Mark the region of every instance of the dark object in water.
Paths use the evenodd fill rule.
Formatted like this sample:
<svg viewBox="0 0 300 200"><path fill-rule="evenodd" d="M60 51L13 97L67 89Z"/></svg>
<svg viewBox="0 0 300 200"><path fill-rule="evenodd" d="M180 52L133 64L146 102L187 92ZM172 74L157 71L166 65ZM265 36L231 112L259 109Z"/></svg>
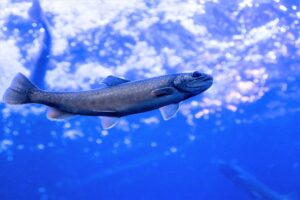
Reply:
<svg viewBox="0 0 300 200"><path fill-rule="evenodd" d="M216 162L217 165L221 171L225 176L236 184L244 189L250 194L253 199L266 200L288 200L295 199L290 195L286 195L288 196L281 195L276 192L272 190L261 182L255 177L243 169L238 165L234 162L231 162L220 161Z"/></svg>
<svg viewBox="0 0 300 200"><path fill-rule="evenodd" d="M76 115L101 116L102 124L105 129L111 128L117 123L119 118L128 115L154 110L159 108L164 119L167 120L175 116L178 110L180 102L203 92L209 88L213 82L213 78L209 75L197 71L192 73L182 73L162 76L136 81L131 81L112 76L109 76L103 80L104 88L94 90L78 92L48 92L39 89L35 86L22 74L17 74L10 86L6 91L3 98L4 102L10 104L19 104L34 103L43 104L51 107L48 113L48 118L53 119L64 119Z"/></svg>
<svg viewBox="0 0 300 200"><path fill-rule="evenodd" d="M41 88L44 88L45 82L45 78L50 57L52 48L52 37L50 32L49 25L45 17L39 1L40 0L33 0L32 7L30 8L28 13L32 20L39 24L44 30L43 36L43 40L39 51L36 57L33 65L33 69L32 69L30 78L34 84Z"/></svg>

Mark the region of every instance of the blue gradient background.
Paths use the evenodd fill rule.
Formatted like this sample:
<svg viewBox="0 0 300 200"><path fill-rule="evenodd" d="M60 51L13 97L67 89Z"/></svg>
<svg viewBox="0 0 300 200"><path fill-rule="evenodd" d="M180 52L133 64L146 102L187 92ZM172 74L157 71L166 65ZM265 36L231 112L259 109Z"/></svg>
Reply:
<svg viewBox="0 0 300 200"><path fill-rule="evenodd" d="M221 56L212 62L208 61L201 66L192 63L203 55L196 50L202 43L196 40L196 36L178 22L158 22L139 34L138 40L147 42L158 53L165 47L174 48L179 55L189 50L197 52L190 57L186 56L176 67L169 67L167 62L162 62L159 74L179 72L193 70L193 66L202 72L209 68L211 74L216 77L215 89L183 103L189 104L193 101L201 102L205 95L212 99L218 99L222 102L226 98L217 92L219 86L234 90L237 83L233 80L221 82L233 71L242 76L245 71L256 66L264 66L268 75L266 82L257 86L269 88L260 96L252 90L244 96L256 96L254 101L233 103L237 108L237 112L226 108L225 103L214 107L207 105L209 112L208 116L194 119L194 127L187 123L187 116L180 112L175 119L164 122L159 115L158 110L126 117L126 121L108 132L102 132L99 119L95 117L76 117L66 122L52 122L47 119L42 106L33 106L41 111L33 114L30 106L14 108L1 103L0 126L0 200L25 199L172 199L249 200L253 198L243 188L226 178L213 162L219 160L234 161L272 190L283 195L300 195L300 109L299 98L300 78L299 52L299 25L296 24L298 8L294 11L291 6L300 6L297 1L281 1L280 5L287 7L288 11L281 10L277 1L257 1L258 7L239 10L239 14L250 21L242 23L231 19L227 14L236 11L239 1L212 3L206 2L206 13L202 16L194 16L194 22L205 26L209 33L209 40L235 41L230 36L239 33L242 26L250 28L262 26L274 18L279 18L280 25L294 35L293 39L288 40L285 33L252 45L259 49L256 53L264 57L266 51L275 51L279 48L271 46L276 42L286 46L288 54L283 55L277 54L275 61L269 62L263 59L256 62L237 61L231 66L227 66L228 58ZM108 68L119 64L124 64L133 51L127 44L136 45L136 38L116 32L111 24L101 27L101 35L96 27L88 30L93 37L91 41L99 40L95 51L89 51L87 45L76 37L67 38L68 45L76 41L76 46L63 53L52 55L52 59L58 63L66 60L72 64L68 71L58 75L62 79L68 74L74 74L79 65L90 59ZM24 60L20 60L25 70L31 71L31 64L26 47L40 36L39 27L32 27L32 22L15 14L10 14L5 19L6 30L1 34L1 40L7 40L17 29L22 39L15 41ZM126 78L134 80L147 77L145 69L130 69L123 74ZM67 86L63 88L47 79L48 89L71 91L86 88L78 84L75 89ZM137 11L124 16L129 19L129 25L134 27L143 14ZM105 42L109 40L111 49L123 49L121 55L109 50L104 54L99 54L100 49L106 49ZM45 15L55 33L54 14L47 10ZM159 122L150 124L142 123L141 119L154 117L160 118ZM252 50L233 52L233 56L246 57ZM150 9L160 3L158 1L144 2ZM8 1L6 5L14 6L23 1ZM179 40L171 40L167 36L175 33ZM92 88L97 87L97 81L86 83ZM48 70L56 69L56 65L50 62ZM74 137L66 134L70 130L76 133ZM213 56L217 50L209 50L209 55ZM19 70L12 69L9 73L14 74ZM49 3L43 1L46 10ZM7 67L0 72L8 73ZM207 108L199 106L198 111ZM218 64L225 67L219 70ZM163 18L164 13L156 15ZM89 77L88 70L84 77ZM11 80L11 75L4 83ZM192 110L193 116L198 112ZM286 90L280 89L287 85Z"/></svg>

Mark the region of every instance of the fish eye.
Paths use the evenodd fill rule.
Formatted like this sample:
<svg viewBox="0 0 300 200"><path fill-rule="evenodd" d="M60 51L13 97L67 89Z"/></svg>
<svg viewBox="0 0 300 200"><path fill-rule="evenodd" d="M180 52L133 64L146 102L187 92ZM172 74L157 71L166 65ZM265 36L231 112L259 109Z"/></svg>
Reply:
<svg viewBox="0 0 300 200"><path fill-rule="evenodd" d="M199 77L202 75L200 72L196 71L194 73L193 71L192 77L196 77L194 78Z"/></svg>

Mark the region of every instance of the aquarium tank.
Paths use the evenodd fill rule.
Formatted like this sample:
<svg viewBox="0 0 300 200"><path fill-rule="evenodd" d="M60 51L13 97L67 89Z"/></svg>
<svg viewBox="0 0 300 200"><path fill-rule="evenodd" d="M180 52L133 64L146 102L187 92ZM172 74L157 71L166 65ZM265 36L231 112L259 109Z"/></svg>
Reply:
<svg viewBox="0 0 300 200"><path fill-rule="evenodd" d="M300 2L295 0L153 0L144 1L138 0L0 0L0 181L0 200L78 200L96 199L103 200L226 200L300 200ZM213 84L204 92L181 102L177 113L166 121L158 109L121 117L116 125L109 129L103 129L101 117L77 115L67 119L49 120L49 106L37 104L11 105L4 101L5 92L17 73L22 73L39 88L53 92L80 92L102 88L107 77L118 77L130 82L162 76L197 71L213 77ZM169 90L165 90L157 95L169 95ZM121 103L129 100L120 98Z"/></svg>

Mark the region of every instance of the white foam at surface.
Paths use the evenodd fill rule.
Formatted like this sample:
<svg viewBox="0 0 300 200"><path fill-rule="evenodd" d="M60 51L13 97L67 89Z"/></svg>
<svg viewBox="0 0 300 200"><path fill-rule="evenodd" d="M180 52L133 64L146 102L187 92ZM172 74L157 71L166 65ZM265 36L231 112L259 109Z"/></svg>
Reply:
<svg viewBox="0 0 300 200"><path fill-rule="evenodd" d="M180 56L176 55L176 53L174 49L171 49L167 47L166 47L162 49L162 51L164 54L164 55L168 61L169 68L170 67L172 68L178 65L183 63L183 59Z"/></svg>
<svg viewBox="0 0 300 200"><path fill-rule="evenodd" d="M254 85L254 83L250 81L242 81L237 84L237 85L241 92L242 93L246 94L253 89Z"/></svg>
<svg viewBox="0 0 300 200"><path fill-rule="evenodd" d="M7 40L0 40L0 75L1 73L0 80L0 97L2 97L4 93L5 89L9 86L11 81L15 75L19 72L23 73L27 76L29 74L27 69L20 63L21 57L19 49L16 45L15 40L11 38Z"/></svg>
<svg viewBox="0 0 300 200"><path fill-rule="evenodd" d="M58 36L54 34L52 34L54 39L53 38L53 43L52 52L54 56L59 55L60 55L66 52L69 46L67 39L68 38L64 38L60 36Z"/></svg>
<svg viewBox="0 0 300 200"><path fill-rule="evenodd" d="M138 76L148 77L152 77L165 74L166 72L162 65L162 59L157 53L154 48L148 45L148 43L143 41L144 42L138 42L133 48L132 53L131 55L123 65L119 66L116 67L116 73L120 75L124 75L129 71L134 71L136 72Z"/></svg>
<svg viewBox="0 0 300 200"><path fill-rule="evenodd" d="M22 47L23 48L27 49L27 56L30 58L28 58L31 62L32 64L36 62L36 54L37 56L40 50L43 37L42 33L39 38L35 39L30 43L32 44L28 44ZM30 66L27 68L31 68L34 66Z"/></svg>
<svg viewBox="0 0 300 200"><path fill-rule="evenodd" d="M178 21L189 31L194 34L202 34L202 35L206 33L206 29L202 26L195 23L193 19L194 15L197 14L203 14L206 12L205 11L203 3L196 1L192 0L192 1L185 2L173 0L166 0L161 2L155 10L155 12L159 13L162 12L165 14L163 21L164 22L166 23L170 21L174 22Z"/></svg>
<svg viewBox="0 0 300 200"><path fill-rule="evenodd" d="M60 30L61 37L66 37L75 36L91 29L98 27L98 28L110 23L117 16L124 12L132 12L132 11L140 8L144 8L144 4L142 1L134 0L123 1L119 0L99 1L90 1L80 0L75 3L71 0L62 1L58 0L54 0L50 1L42 1L46 12L50 12L55 14L54 20L55 24L55 29Z"/></svg>
<svg viewBox="0 0 300 200"><path fill-rule="evenodd" d="M262 26L255 28L248 32L246 37L245 40L246 42L244 43L248 46L255 44L263 40L265 40L272 37L273 36L277 33L278 33L280 27L278 23L279 23L279 19L275 19Z"/></svg>
<svg viewBox="0 0 300 200"><path fill-rule="evenodd" d="M252 7L253 5L253 0L243 0L243 1L239 3L239 9L244 9L246 7Z"/></svg>
<svg viewBox="0 0 300 200"><path fill-rule="evenodd" d="M12 14L15 15L22 17L25 19L29 18L28 17L28 9L30 8L31 4L30 2L20 2L12 4L11 4L9 0L1 0L0 3L0 11L1 9L0 16L0 21L7 18L8 16Z"/></svg>

